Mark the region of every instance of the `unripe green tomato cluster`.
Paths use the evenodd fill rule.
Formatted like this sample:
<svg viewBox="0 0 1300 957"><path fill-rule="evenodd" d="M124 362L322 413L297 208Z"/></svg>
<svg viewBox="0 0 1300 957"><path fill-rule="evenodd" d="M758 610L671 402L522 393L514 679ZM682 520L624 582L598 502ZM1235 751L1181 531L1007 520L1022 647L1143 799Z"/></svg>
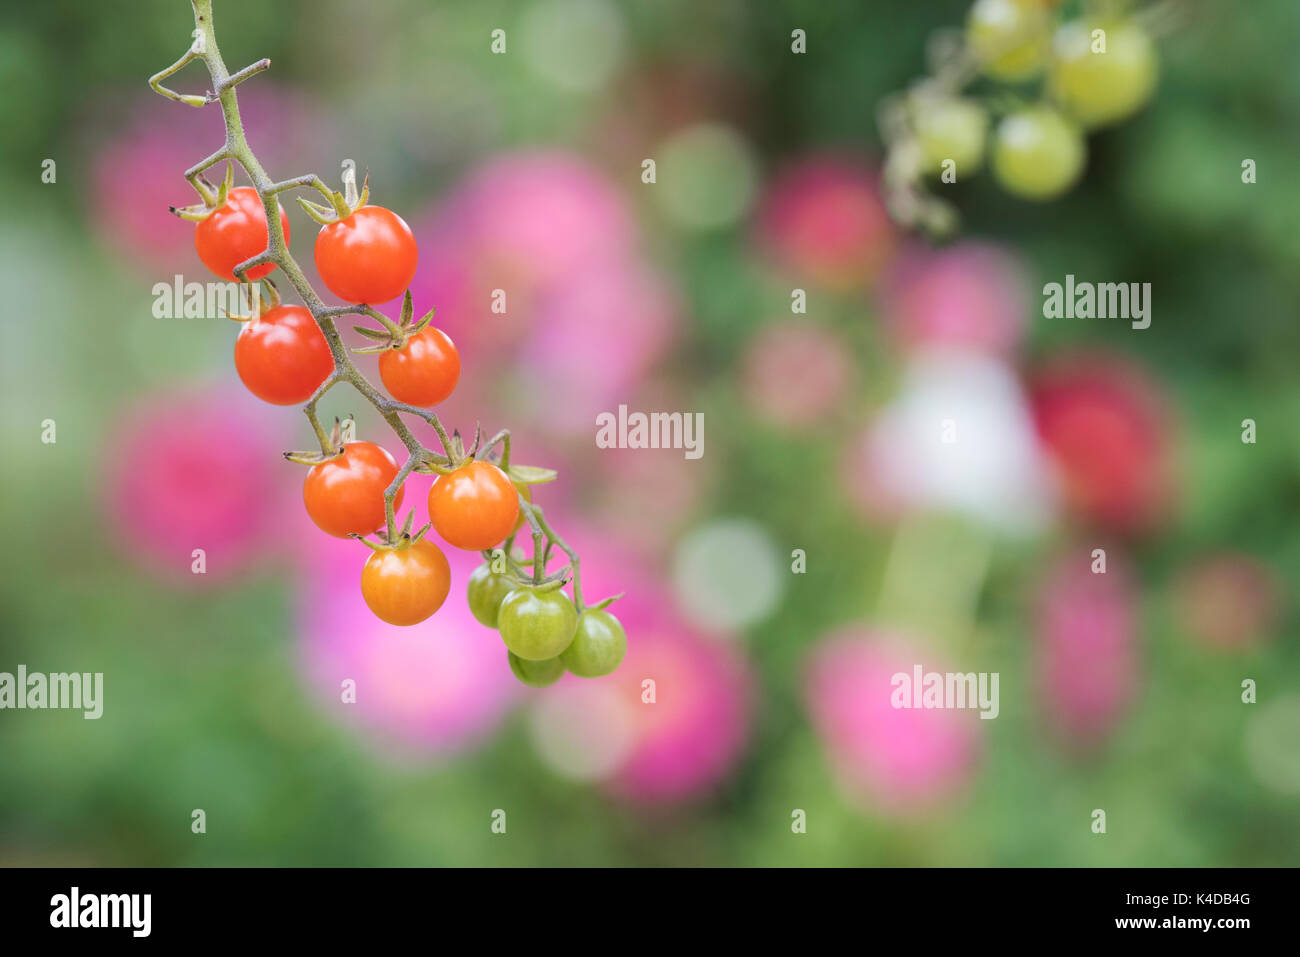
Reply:
<svg viewBox="0 0 1300 957"><path fill-rule="evenodd" d="M579 677L594 678L608 675L618 668L626 653L626 634L617 617L602 609L588 608L579 613L570 598L557 587L517 586L504 575L493 572L486 562L472 573L467 590L470 609L479 623L498 630L508 650L509 666L519 681L534 688L554 684L567 671Z"/></svg>
<svg viewBox="0 0 1300 957"><path fill-rule="evenodd" d="M1045 102L1015 110L1003 118L994 131L990 162L995 178L1004 189L1021 198L1044 201L1059 197L1075 185L1083 171L1087 151L1083 132L1127 119L1150 101L1158 78L1158 58L1154 43L1141 24L1132 19L1070 20L1052 31L1053 0L975 0L966 22L966 44L986 77L1015 84L1033 79L1046 70ZM958 174L977 171L982 159L986 118L978 102L955 97L918 99L913 108L913 129L926 172L938 173L945 158L955 161Z"/></svg>

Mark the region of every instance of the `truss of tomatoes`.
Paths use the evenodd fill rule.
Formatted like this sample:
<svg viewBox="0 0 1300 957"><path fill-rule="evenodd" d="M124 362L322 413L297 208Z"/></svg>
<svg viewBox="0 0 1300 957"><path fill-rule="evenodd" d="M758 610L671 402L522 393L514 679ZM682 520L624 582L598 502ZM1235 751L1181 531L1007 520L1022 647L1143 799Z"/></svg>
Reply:
<svg viewBox="0 0 1300 957"><path fill-rule="evenodd" d="M531 502L528 486L518 487L496 463L470 458L441 473L427 495L429 525L412 537L408 523L395 540L372 544L363 537L388 530L384 493L401 469L389 451L370 441L335 442L337 454L320 456L304 480L303 497L308 516L327 535L360 539L372 550L361 571L361 595L377 617L395 626L412 626L427 620L442 606L450 591L451 571L443 551L424 535L430 526L451 547L488 553L512 537L521 525L520 495ZM407 294L398 331L360 330L383 344L363 351L380 351L379 373L385 389L398 402L427 409L450 397L460 378L460 356L446 333L428 324L432 314L412 325L408 288L417 271L417 242L404 219L384 207L365 204L365 193L360 204L322 226L315 243L315 263L325 287L345 302L375 306ZM590 679L610 674L620 665L626 650L626 635L618 619L604 609L612 599L579 609L556 581L525 583L485 560L471 575L466 592L471 612L480 623L498 631L506 646L509 666L520 681L535 688L552 684L567 672ZM258 398L276 405L303 404L311 399L336 368L329 344L311 312L302 306L280 303L272 288L271 305L245 321L234 346L235 368L243 384ZM230 179L195 228L195 244L202 262L220 278L235 281L234 268L268 249L267 220L260 195L250 187L228 188ZM276 267L268 263L247 270L248 280L265 279ZM405 489L399 488L392 503L395 511L402 505ZM283 209L278 209L287 243L290 231Z"/></svg>

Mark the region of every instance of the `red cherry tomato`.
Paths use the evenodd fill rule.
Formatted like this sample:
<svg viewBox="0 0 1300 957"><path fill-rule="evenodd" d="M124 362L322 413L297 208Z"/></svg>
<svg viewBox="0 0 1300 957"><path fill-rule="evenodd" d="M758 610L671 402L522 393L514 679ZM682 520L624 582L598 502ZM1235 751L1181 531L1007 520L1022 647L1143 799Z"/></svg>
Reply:
<svg viewBox="0 0 1300 957"><path fill-rule="evenodd" d="M401 402L427 408L443 401L454 391L460 375L460 359L453 341L442 331L433 327L427 327L408 340L402 348L383 352L379 359L379 373L384 384L393 398Z"/></svg>
<svg viewBox="0 0 1300 957"><path fill-rule="evenodd" d="M428 492L428 510L431 523L443 539L453 546L468 550L484 550L496 546L511 534L519 512L518 495L514 486L503 471L491 463L474 460L448 475L440 476Z"/></svg>
<svg viewBox="0 0 1300 957"><path fill-rule="evenodd" d="M312 467L305 480L303 492L306 509L313 522L324 531L337 537L346 537L352 534L369 534L384 526L386 521L384 492L400 470L398 464L391 454L373 443L363 441L345 444L342 455ZM401 487L394 498L394 510L400 507L404 493Z"/></svg>
<svg viewBox="0 0 1300 957"><path fill-rule="evenodd" d="M363 568L361 579L362 596L370 610L383 621L396 626L411 626L427 619L441 607L449 592L451 574L448 561L440 548L424 539L401 549L384 548L372 553Z"/></svg>
<svg viewBox="0 0 1300 957"><path fill-rule="evenodd" d="M416 272L418 253L416 241L409 227L401 217L383 207L364 206L339 222L324 226L318 234L315 246L315 260L320 277L329 290L343 300L353 303L380 304L400 296L409 286Z"/></svg>
<svg viewBox="0 0 1300 957"><path fill-rule="evenodd" d="M198 254L205 266L218 276L229 281L235 281L234 268L241 263L266 251L268 247L268 227L261 199L252 187L238 187L229 192L226 203L196 225L195 242ZM275 269L275 264L269 263L250 268L245 275L251 282L264 277ZM286 245L290 237L290 225L284 210L277 205Z"/></svg>
<svg viewBox="0 0 1300 957"><path fill-rule="evenodd" d="M278 405L305 403L333 370L334 362L324 335L307 309L297 305L283 305L271 309L260 317L246 323L236 339L234 356L237 373L247 388L260 399Z"/></svg>

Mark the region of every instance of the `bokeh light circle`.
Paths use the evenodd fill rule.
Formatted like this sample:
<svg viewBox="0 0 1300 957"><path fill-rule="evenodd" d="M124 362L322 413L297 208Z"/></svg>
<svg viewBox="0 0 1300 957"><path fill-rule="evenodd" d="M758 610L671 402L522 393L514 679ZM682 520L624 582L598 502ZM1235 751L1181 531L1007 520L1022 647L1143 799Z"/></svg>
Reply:
<svg viewBox="0 0 1300 957"><path fill-rule="evenodd" d="M769 533L759 524L749 519L735 518L712 522L691 533L679 546L673 560L672 578L674 592L683 611L697 625L729 633L756 623L769 616L781 600L785 585L779 553Z"/></svg>

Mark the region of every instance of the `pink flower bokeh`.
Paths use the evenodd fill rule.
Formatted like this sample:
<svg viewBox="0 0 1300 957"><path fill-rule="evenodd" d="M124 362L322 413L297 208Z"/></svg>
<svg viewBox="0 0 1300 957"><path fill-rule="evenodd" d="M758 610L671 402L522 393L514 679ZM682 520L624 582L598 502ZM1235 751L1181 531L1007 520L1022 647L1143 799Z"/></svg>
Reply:
<svg viewBox="0 0 1300 957"><path fill-rule="evenodd" d="M847 344L830 330L806 321L777 321L766 325L750 342L743 359L742 390L747 404L762 419L786 428L815 425L843 406L856 378L856 371Z"/></svg>
<svg viewBox="0 0 1300 957"><path fill-rule="evenodd" d="M973 710L894 708L892 678L899 672L911 675L915 664L921 663L926 671L945 671L932 656L910 648L899 638L862 629L841 631L821 641L809 657L804 686L806 706L835 774L847 796L865 809L892 817L927 813L959 797L971 781L981 752L980 720Z"/></svg>
<svg viewBox="0 0 1300 957"><path fill-rule="evenodd" d="M914 244L892 266L882 292L882 318L887 329L904 348L939 346L1009 356L1017 347L1029 322L1030 292L1025 266L1010 251L988 243L965 241L940 250Z"/></svg>
<svg viewBox="0 0 1300 957"><path fill-rule="evenodd" d="M628 653L617 673L595 681L607 684L613 693L600 697L584 693L583 680L570 676L539 695L570 695L573 727L567 734L575 742L584 741L585 729L608 726L626 739L618 746L618 761L604 776L604 786L611 795L642 805L666 805L703 797L716 791L736 766L749 736L753 678L748 664L734 643L721 637L704 634L685 623L658 577L619 546L569 516L563 519L566 537L582 556L585 599L590 602L622 590L627 595L610 608L628 631ZM653 701L647 700L647 687L653 688Z"/></svg>
<svg viewBox="0 0 1300 957"><path fill-rule="evenodd" d="M893 253L895 230L881 199L874 172L854 158L829 154L806 156L779 173L768 186L756 220L757 242L769 258L784 270L840 292L864 291L870 287Z"/></svg>
<svg viewBox="0 0 1300 957"><path fill-rule="evenodd" d="M1107 548L1105 573L1095 572L1091 549L1079 549L1056 562L1049 570L1037 598L1038 629L1036 650L1039 697L1053 731L1071 748L1085 750L1101 744L1116 728L1135 698L1138 688L1137 597L1127 565L1114 548Z"/></svg>
<svg viewBox="0 0 1300 957"><path fill-rule="evenodd" d="M166 391L151 395L121 415L110 436L106 453L103 509L127 555L151 573L176 586L196 587L219 582L241 573L269 547L288 492L279 433L258 402L234 386L201 391ZM193 573L194 549L203 549L204 573Z"/></svg>
<svg viewBox="0 0 1300 957"><path fill-rule="evenodd" d="M532 151L496 157L473 171L432 213L417 220L416 232L421 244L421 266L412 291L421 308L437 306L436 322L475 364L479 377L505 379L503 398L532 426L566 436L594 428L594 415L611 407L666 353L678 328L679 299L667 281L641 254L629 205L604 174L577 157L559 151ZM505 293L505 313L493 312L495 290Z"/></svg>

